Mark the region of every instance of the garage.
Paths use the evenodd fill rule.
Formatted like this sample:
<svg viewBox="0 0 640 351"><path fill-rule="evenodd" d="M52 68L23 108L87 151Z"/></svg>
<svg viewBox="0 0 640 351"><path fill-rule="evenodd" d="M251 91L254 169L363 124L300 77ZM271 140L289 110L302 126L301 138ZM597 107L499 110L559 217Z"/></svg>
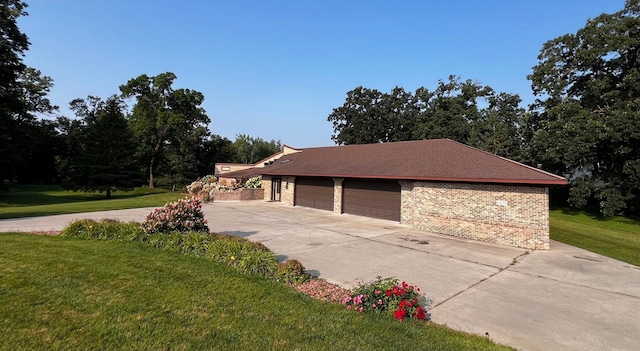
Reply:
<svg viewBox="0 0 640 351"><path fill-rule="evenodd" d="M399 222L401 218L401 189L400 185L397 181L387 180L355 179L346 179L343 183L343 203L342 208L344 213L397 221Z"/></svg>
<svg viewBox="0 0 640 351"><path fill-rule="evenodd" d="M333 211L334 205L334 183L332 178L308 177L300 177L296 179L294 205L297 206L307 207L331 211Z"/></svg>

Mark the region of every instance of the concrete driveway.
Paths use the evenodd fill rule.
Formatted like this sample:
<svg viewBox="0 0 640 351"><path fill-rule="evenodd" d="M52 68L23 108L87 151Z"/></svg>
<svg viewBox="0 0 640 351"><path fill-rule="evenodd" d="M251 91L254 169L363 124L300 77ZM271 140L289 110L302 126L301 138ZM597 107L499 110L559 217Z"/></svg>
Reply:
<svg viewBox="0 0 640 351"><path fill-rule="evenodd" d="M551 250L530 252L520 249L482 243L421 232L394 222L347 215L337 215L325 211L285 206L281 203L249 202L218 202L202 206L211 230L244 237L262 242L274 251L280 260L298 258L312 274L347 287L352 287L380 276L385 277L393 276L419 286L434 302L432 321L464 331L488 336L494 340L524 350L634 350L640 345L640 268L556 242L551 242ZM25 231L59 229L71 220L79 218L118 218L124 220L142 220L149 209L138 209L0 221L0 231L17 230Z"/></svg>

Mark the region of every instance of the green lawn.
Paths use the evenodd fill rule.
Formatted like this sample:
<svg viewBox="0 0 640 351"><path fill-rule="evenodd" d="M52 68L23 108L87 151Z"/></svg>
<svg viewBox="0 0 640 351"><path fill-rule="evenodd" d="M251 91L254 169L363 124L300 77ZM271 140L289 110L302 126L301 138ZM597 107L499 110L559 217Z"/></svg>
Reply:
<svg viewBox="0 0 640 351"><path fill-rule="evenodd" d="M624 217L612 217L606 218L587 213L587 212L562 209L550 211L550 233L551 239L571 245L639 266L640 266L640 221Z"/></svg>
<svg viewBox="0 0 640 351"><path fill-rule="evenodd" d="M391 316L363 315L347 310L342 306L315 300L272 280L238 273L234 269L210 260L161 251L139 244L10 233L2 233L0 239L0 350L296 350L506 350L511 348L496 345L486 338L453 331L442 326L408 320L400 323Z"/></svg>
<svg viewBox="0 0 640 351"><path fill-rule="evenodd" d="M117 191L112 194L112 199L107 200L104 193L90 193L66 191L55 185L13 185L9 192L0 192L0 219L38 216L96 211L162 206L166 203L182 197L181 192L174 192L164 189L137 188L127 192Z"/></svg>

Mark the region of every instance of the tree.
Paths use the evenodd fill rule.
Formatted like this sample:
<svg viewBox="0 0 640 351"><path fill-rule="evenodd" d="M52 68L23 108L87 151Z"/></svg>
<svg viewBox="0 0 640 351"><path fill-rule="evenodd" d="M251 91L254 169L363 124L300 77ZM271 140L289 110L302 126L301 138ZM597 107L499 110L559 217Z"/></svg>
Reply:
<svg viewBox="0 0 640 351"><path fill-rule="evenodd" d="M526 116L524 110L519 106L520 100L518 94L496 93L492 88L469 80L461 81L459 77L451 75L447 81L440 80L437 87L432 91L420 86L413 95L400 87L395 87L390 93L359 87L347 93L347 97L343 106L334 109L328 117L334 128L333 140L338 144L354 144L388 142L442 138L447 138L477 147L501 156L519 158L523 142L520 128Z"/></svg>
<svg viewBox="0 0 640 351"><path fill-rule="evenodd" d="M198 173L200 176L214 173L214 164L224 162L233 162L236 155L236 151L233 142L227 138L215 134L210 136L205 140L204 140L199 150L197 160L198 158L199 164Z"/></svg>
<svg viewBox="0 0 640 351"><path fill-rule="evenodd" d="M334 134L331 139L339 145L372 143L412 140L413 122L415 115L412 95L400 87L395 87L389 95L374 89L365 88L360 86L348 92L345 103L340 107L333 109L327 120L333 124Z"/></svg>
<svg viewBox="0 0 640 351"><path fill-rule="evenodd" d="M533 92L539 97L532 107L533 117L529 156L550 171L569 175L571 179L570 203L579 207L592 202L598 204L601 212L607 216L626 211L639 213L640 179L640 3L636 0L628 0L623 10L612 14L603 14L587 21L586 25L574 34L566 34L545 43L538 57L539 62L528 77L531 81Z"/></svg>
<svg viewBox="0 0 640 351"><path fill-rule="evenodd" d="M0 189L6 179L15 179L22 168L26 166L25 162L33 152L32 147L29 141L32 136L40 132L38 123L35 118L35 113L46 113L54 111L57 107L53 106L46 97L52 85L52 79L43 75L37 70L27 67L23 62L24 53L28 50L30 44L26 35L20 31L17 25L17 19L21 16L26 16L27 4L21 1L13 0L0 0L0 156Z"/></svg>
<svg viewBox="0 0 640 351"><path fill-rule="evenodd" d="M138 154L147 166L149 188L155 187L156 167L161 163L167 161L167 146L173 144L173 151L178 153L178 157L173 157L174 165L170 165L168 169L179 170L183 166L188 166L185 162L189 162L187 153L197 152L189 147L184 147L190 138L194 138L193 132L199 128L204 128L210 121L204 110L201 106L204 100L204 95L197 91L186 89L173 90L172 85L177 76L170 72L166 72L154 77L143 75L130 80L120 87L123 98L135 97L136 101L130 117L130 124L135 136L139 143ZM171 174L167 169L164 173ZM182 143L182 147L176 144ZM177 163L180 167L176 168Z"/></svg>
<svg viewBox="0 0 640 351"><path fill-rule="evenodd" d="M95 97L89 96L86 100L78 99L71 102L71 108L83 121L81 136L79 140L79 152L72 157L66 170L66 177L63 186L72 190L105 192L107 199L111 198L112 190L131 190L139 180L139 169L134 159L136 145L124 114L124 104L118 96L113 96L105 101Z"/></svg>
<svg viewBox="0 0 640 351"><path fill-rule="evenodd" d="M280 141L272 140L268 142L259 137L255 138L244 134L238 134L234 143L234 148L236 152L235 161L240 163L251 164L255 163L282 150L282 145Z"/></svg>

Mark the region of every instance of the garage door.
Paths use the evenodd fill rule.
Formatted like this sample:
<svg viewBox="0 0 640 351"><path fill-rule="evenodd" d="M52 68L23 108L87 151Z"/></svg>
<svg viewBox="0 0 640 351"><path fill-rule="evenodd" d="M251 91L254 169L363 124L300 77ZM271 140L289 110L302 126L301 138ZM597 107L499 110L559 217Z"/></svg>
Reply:
<svg viewBox="0 0 640 351"><path fill-rule="evenodd" d="M381 180L351 179L346 179L343 183L343 204L342 208L344 213L391 220L400 221L401 207L401 192L400 185L397 181Z"/></svg>
<svg viewBox="0 0 640 351"><path fill-rule="evenodd" d="M296 183L294 199L294 205L332 211L334 207L334 183L332 178L322 178L300 177L296 179Z"/></svg>

